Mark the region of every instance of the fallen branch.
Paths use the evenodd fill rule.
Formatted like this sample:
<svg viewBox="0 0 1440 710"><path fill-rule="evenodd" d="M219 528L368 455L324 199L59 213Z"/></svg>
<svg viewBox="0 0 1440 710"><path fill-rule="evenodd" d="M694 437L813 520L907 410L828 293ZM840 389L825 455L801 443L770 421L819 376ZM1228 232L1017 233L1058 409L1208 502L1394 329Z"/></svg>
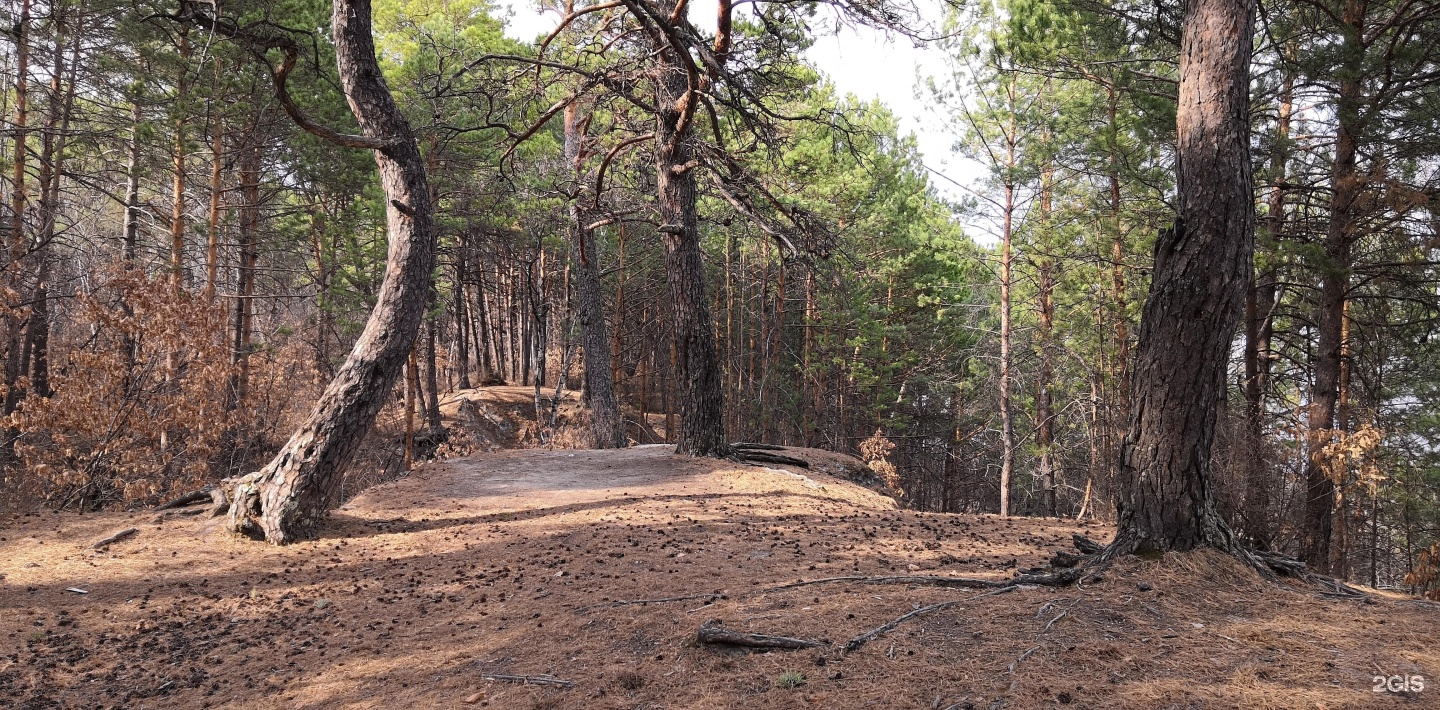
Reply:
<svg viewBox="0 0 1440 710"><path fill-rule="evenodd" d="M482 679L531 685L542 685L568 688L572 688L576 684L572 681L561 679L547 674L530 676L522 675L480 674Z"/></svg>
<svg viewBox="0 0 1440 710"><path fill-rule="evenodd" d="M737 442L730 445L732 449L739 450L753 450L776 451L783 451L786 447L775 445L759 443L741 442Z"/></svg>
<svg viewBox="0 0 1440 710"><path fill-rule="evenodd" d="M708 623L701 626L698 633L698 641L701 643L739 646L757 648L784 649L800 650L827 645L823 642L796 638L729 631Z"/></svg>
<svg viewBox="0 0 1440 710"><path fill-rule="evenodd" d="M856 576L844 576L794 582L766 588L758 591L763 593L819 584L850 582L869 585L904 584L919 586L935 586L949 588L998 588L1014 586L1017 580L994 580L974 578L929 576L890 576L878 577Z"/></svg>
<svg viewBox="0 0 1440 710"><path fill-rule="evenodd" d="M1014 661L1008 666L1008 673L1013 675L1018 665L1040 648L1038 645L1025 651Z"/></svg>
<svg viewBox="0 0 1440 710"><path fill-rule="evenodd" d="M176 508L187 507L195 504L212 500L212 488L206 488L188 493L175 499L157 506L155 510L167 510Z"/></svg>
<svg viewBox="0 0 1440 710"><path fill-rule="evenodd" d="M963 599L943 602L919 608L854 638L847 642L843 648L843 653L849 653L857 650L867 643L887 633L906 621L946 609L981 598L1006 593L1018 589L1018 585L1009 585Z"/></svg>
<svg viewBox="0 0 1440 710"><path fill-rule="evenodd" d="M768 463L780 465L789 465L809 469L809 463L801 459L781 455L764 453L747 450L739 450L734 453L734 457L740 461L754 463Z"/></svg>
<svg viewBox="0 0 1440 710"><path fill-rule="evenodd" d="M118 532L97 542L92 545L92 549L97 550L136 534L139 532L138 528L129 528Z"/></svg>
<svg viewBox="0 0 1440 710"><path fill-rule="evenodd" d="M724 595L712 593L659 598L632 600L619 600L581 607L575 609L575 613L584 613L594 609L608 607L612 608L635 605L645 605L655 603L663 603L698 600L699 599L718 600Z"/></svg>

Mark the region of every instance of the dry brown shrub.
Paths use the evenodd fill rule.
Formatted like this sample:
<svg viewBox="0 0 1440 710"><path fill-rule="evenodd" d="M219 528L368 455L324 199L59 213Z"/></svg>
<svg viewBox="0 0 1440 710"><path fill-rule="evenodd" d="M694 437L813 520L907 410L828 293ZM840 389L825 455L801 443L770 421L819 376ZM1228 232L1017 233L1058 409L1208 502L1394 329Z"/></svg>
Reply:
<svg viewBox="0 0 1440 710"><path fill-rule="evenodd" d="M236 404L225 304L209 304L184 292L176 295L170 282L131 269L102 274L103 286L77 298L85 322L95 324L83 342L56 343L52 397L30 396L7 423L19 434L14 448L20 467L6 484L54 508L96 509L110 505L153 501L215 480L269 452L268 436L302 397L295 396L305 389L298 350L260 347L250 356L249 385L244 400Z"/></svg>
<svg viewBox="0 0 1440 710"><path fill-rule="evenodd" d="M1440 602L1440 542L1435 542L1428 548L1421 551L1418 556L1414 567L1404 578L1405 583L1414 587L1416 592L1424 598Z"/></svg>
<svg viewBox="0 0 1440 710"><path fill-rule="evenodd" d="M904 495L898 468L887 458L895 450L896 445L884 435L878 427L875 434L860 443L859 448L862 460L883 480L885 484L897 498Z"/></svg>

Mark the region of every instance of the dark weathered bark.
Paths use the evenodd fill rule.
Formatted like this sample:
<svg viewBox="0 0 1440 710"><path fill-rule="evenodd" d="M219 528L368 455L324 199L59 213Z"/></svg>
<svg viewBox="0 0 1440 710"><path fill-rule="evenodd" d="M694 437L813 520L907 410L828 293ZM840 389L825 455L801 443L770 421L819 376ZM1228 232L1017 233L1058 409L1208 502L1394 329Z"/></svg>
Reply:
<svg viewBox="0 0 1440 710"><path fill-rule="evenodd" d="M700 456L722 456L728 453L723 415L724 394L705 281L705 273L699 240L694 154L689 135L696 97L691 89L683 59L675 48L667 45L656 56L657 69L655 157L658 198L666 276L670 293L679 425L673 440L678 453ZM674 10L674 2L660 3L666 16Z"/></svg>
<svg viewBox="0 0 1440 710"><path fill-rule="evenodd" d="M344 470L390 392L415 341L423 313L435 258L435 237L424 163L410 127L394 102L379 69L371 29L370 0L334 0L331 24L340 79L352 111L366 136L385 144L374 152L387 202L387 230L390 240L386 274L370 318L350 354L308 418L267 466L234 482L229 523L234 530L259 533L275 545L312 537L334 498Z"/></svg>
<svg viewBox="0 0 1440 710"><path fill-rule="evenodd" d="M1174 227L1163 232L1157 241L1152 284L1144 308L1136 354L1132 420L1121 450L1123 491L1119 503L1119 531L1106 556L1136 552L1181 551L1209 545L1245 555L1215 509L1210 488L1210 452L1218 406L1224 395L1229 348L1251 277L1255 219L1248 141L1248 91L1254 0L1189 0L1186 4L1181 44L1179 99L1177 114L1179 214Z"/></svg>
<svg viewBox="0 0 1440 710"><path fill-rule="evenodd" d="M582 191L578 191L577 198L570 200L570 238L572 270L581 328L582 346L584 354L583 397L589 411L591 427L597 448L623 448L627 443L614 382L608 329L604 313L603 293L600 278L594 236L588 228L588 218L581 206ZM564 111L564 157L577 179L583 179L583 141L577 107L572 103Z"/></svg>

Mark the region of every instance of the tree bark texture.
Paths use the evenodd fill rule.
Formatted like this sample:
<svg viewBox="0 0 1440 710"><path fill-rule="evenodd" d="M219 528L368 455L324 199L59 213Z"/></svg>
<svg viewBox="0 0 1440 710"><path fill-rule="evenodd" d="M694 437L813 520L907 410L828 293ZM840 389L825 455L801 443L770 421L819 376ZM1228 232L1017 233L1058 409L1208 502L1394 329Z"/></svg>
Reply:
<svg viewBox="0 0 1440 710"><path fill-rule="evenodd" d="M593 233L587 229L587 216L581 205L585 193L581 189L569 203L571 260L584 355L583 370L583 396L589 411L591 427L597 448L624 448L627 442L616 391L612 366L609 335L604 313L603 294ZM577 180L583 177L583 139L577 107L572 103L564 111L564 158Z"/></svg>
<svg viewBox="0 0 1440 710"><path fill-rule="evenodd" d="M234 482L228 521L233 530L258 534L276 545L312 537L334 499L344 470L395 384L415 341L423 314L435 259L435 237L425 168L413 132L395 103L381 73L371 31L370 0L335 0L332 7L332 29L341 86L365 136L386 143L374 153L387 201L388 256L386 274L369 321L346 360L308 418L267 466Z"/></svg>
<svg viewBox="0 0 1440 710"><path fill-rule="evenodd" d="M671 300L679 423L674 441L678 453L699 456L724 456L728 451L723 417L724 395L704 276L704 266L699 241L696 187L687 103L697 100L689 90L686 71L675 47L666 46L657 56L657 121L655 142L658 198L666 274Z"/></svg>
<svg viewBox="0 0 1440 710"><path fill-rule="evenodd" d="M1181 43L1179 101L1177 113L1179 215L1173 228L1164 230L1157 241L1152 284L1144 308L1136 354L1130 427L1121 448L1122 481L1119 532L1107 555L1192 549L1206 544L1239 553L1238 542L1216 512L1210 488L1210 452L1218 406L1224 396L1229 348L1251 278L1255 220L1248 134L1249 64L1253 33L1254 0L1189 0L1186 5Z"/></svg>

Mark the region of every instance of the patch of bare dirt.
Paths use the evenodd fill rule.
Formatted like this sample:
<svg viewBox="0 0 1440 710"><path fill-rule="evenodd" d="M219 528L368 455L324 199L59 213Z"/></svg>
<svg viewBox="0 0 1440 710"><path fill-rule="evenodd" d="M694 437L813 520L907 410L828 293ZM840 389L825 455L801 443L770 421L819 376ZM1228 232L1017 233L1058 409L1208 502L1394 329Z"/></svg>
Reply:
<svg viewBox="0 0 1440 710"><path fill-rule="evenodd" d="M1074 532L1103 539L1106 529L1064 521L915 513L896 509L890 499L821 470L791 470L678 457L657 446L620 451L508 451L424 467L402 480L375 487L339 509L320 540L279 549L238 539L195 517L130 514L15 516L0 529L0 706L20 708L432 708L995 708L1352 708L1440 706L1440 661L1434 644L1440 605L1378 595L1368 602L1320 600L1308 590L1264 584L1223 557L1202 554L1123 562L1096 584L1063 589L1027 588L980 598L983 591L841 580L777 590L785 582L854 576L947 575L1003 580L1067 547ZM696 629L710 621L731 630L830 641L821 649L752 653L696 644ZM845 656L843 642L926 604L969 600L911 621ZM1424 676L1425 691L1373 692L1376 675ZM484 675L549 676L574 682L572 688L486 680ZM140 533L97 552L89 544L132 525ZM834 456L797 448L787 453L845 468Z"/></svg>

